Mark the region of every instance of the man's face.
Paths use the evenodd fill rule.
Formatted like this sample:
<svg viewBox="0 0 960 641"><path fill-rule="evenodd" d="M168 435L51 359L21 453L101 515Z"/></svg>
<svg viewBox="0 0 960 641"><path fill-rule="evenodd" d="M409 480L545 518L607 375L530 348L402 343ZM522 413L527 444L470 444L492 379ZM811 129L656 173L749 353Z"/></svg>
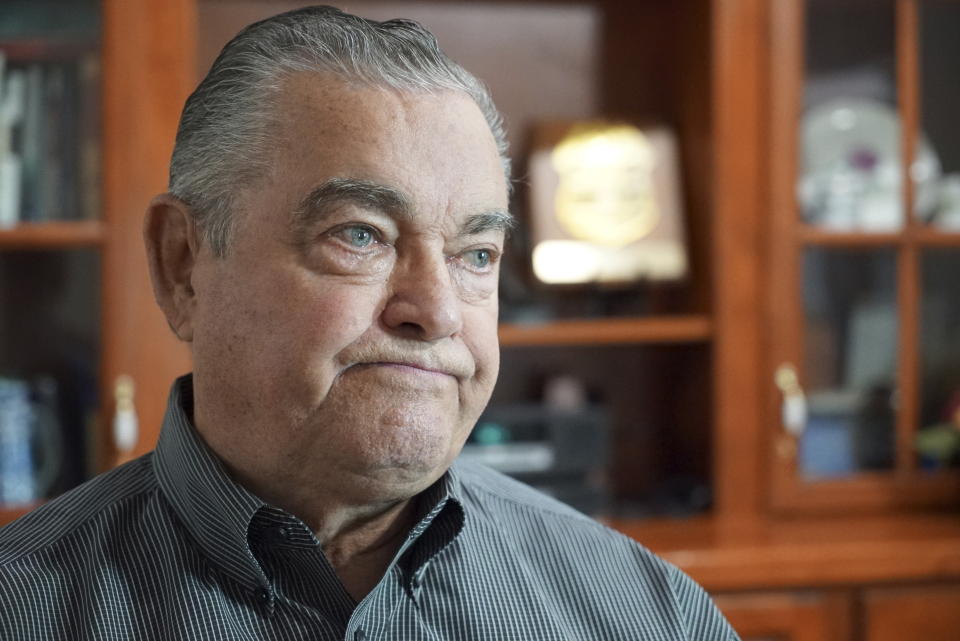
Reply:
<svg viewBox="0 0 960 641"><path fill-rule="evenodd" d="M399 92L348 85L332 77L303 74L289 77L280 95L270 174L239 194L235 232L225 258L217 258L203 247L191 282L196 293L192 320L197 424L206 438L231 463L254 475L283 473L294 479L342 483L362 491L418 491L438 477L455 457L490 396L498 372L497 311L498 258L503 250L507 189L494 140L476 104L458 92Z"/></svg>

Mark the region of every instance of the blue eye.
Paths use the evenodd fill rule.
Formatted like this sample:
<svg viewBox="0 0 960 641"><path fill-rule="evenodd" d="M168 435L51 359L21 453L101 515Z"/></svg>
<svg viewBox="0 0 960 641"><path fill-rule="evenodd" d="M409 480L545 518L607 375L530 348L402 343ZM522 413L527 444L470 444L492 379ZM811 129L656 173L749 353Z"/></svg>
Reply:
<svg viewBox="0 0 960 641"><path fill-rule="evenodd" d="M487 249L477 249L466 252L466 260L472 268L483 269L489 267L493 259L492 252Z"/></svg>
<svg viewBox="0 0 960 641"><path fill-rule="evenodd" d="M374 232L371 228L364 226L354 226L344 229L344 236L348 243L357 248L365 248L372 244L375 240Z"/></svg>

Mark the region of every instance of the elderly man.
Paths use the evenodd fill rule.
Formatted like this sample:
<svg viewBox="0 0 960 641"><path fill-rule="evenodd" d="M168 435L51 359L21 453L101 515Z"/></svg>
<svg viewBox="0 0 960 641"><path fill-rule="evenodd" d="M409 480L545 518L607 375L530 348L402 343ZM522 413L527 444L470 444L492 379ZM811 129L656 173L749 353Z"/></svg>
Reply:
<svg viewBox="0 0 960 641"><path fill-rule="evenodd" d="M432 36L411 21L370 22L327 7L294 11L250 26L228 44L184 109L171 167L170 192L154 199L146 216L145 237L156 297L174 332L192 348L195 372L174 384L159 444L153 453L93 480L8 527L0 537L0 636L5 639L133 639L730 640L736 636L695 583L632 541L499 474L452 463L491 394L498 371L497 316L498 263L510 224L504 135L498 115L481 84L440 52Z"/></svg>

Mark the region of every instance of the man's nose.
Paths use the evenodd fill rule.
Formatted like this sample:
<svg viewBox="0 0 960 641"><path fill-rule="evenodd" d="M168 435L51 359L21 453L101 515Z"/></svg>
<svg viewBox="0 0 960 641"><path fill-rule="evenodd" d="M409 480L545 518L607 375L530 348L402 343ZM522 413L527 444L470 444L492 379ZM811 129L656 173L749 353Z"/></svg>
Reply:
<svg viewBox="0 0 960 641"><path fill-rule="evenodd" d="M408 337L426 341L434 341L457 334L462 327L461 303L446 257L431 252L431 256L419 255L399 260L391 276L389 297L382 314L383 322L392 330Z"/></svg>

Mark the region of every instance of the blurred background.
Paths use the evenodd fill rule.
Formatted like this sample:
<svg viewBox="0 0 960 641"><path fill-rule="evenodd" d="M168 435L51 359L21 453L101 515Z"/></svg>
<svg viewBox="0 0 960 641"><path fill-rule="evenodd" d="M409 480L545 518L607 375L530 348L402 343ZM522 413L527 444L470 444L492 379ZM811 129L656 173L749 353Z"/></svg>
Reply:
<svg viewBox="0 0 960 641"><path fill-rule="evenodd" d="M496 391L462 454L515 476L606 522L678 564L711 591L745 640L957 640L960 628L960 124L960 2L945 0L493 0L343 3L340 7L368 18L414 18L435 32L444 50L487 83L506 120L514 163L512 210L522 223L510 241L501 281L502 372ZM179 110L224 44L246 24L305 3L264 0L4 0L0 6L0 525L106 469L153 449L171 380L190 369L188 352L174 341L152 299L140 239L141 216L153 194L163 191Z"/></svg>

